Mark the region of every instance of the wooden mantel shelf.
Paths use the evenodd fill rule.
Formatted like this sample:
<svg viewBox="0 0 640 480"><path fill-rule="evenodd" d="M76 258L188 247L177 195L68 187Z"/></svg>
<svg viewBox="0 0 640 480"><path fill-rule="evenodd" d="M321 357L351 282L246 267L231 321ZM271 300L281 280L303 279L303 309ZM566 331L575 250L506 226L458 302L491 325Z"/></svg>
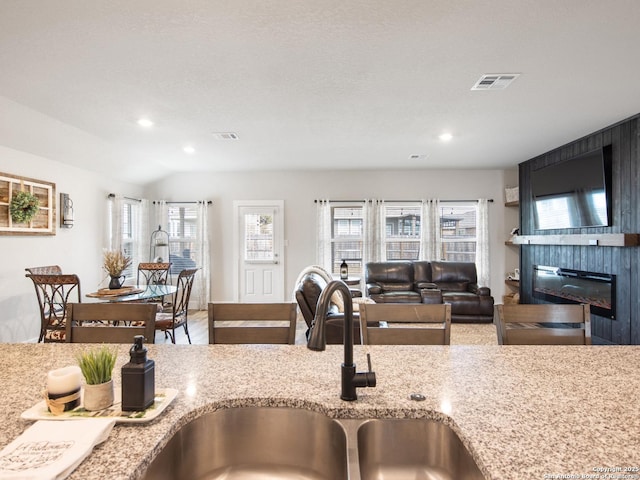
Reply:
<svg viewBox="0 0 640 480"><path fill-rule="evenodd" d="M628 247L640 245L640 234L631 234L621 233L619 234L570 234L548 235L523 235L513 236L509 241L515 245L580 245L589 246Z"/></svg>

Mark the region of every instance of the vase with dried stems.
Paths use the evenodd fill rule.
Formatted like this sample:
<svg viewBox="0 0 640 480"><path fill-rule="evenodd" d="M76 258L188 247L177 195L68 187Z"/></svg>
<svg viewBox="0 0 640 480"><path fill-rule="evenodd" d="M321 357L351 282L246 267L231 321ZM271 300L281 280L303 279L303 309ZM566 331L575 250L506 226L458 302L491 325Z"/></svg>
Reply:
<svg viewBox="0 0 640 480"><path fill-rule="evenodd" d="M121 288L127 277L122 273L132 264L132 259L119 250L105 250L103 253L103 267L111 278L109 285L109 289L116 289Z"/></svg>

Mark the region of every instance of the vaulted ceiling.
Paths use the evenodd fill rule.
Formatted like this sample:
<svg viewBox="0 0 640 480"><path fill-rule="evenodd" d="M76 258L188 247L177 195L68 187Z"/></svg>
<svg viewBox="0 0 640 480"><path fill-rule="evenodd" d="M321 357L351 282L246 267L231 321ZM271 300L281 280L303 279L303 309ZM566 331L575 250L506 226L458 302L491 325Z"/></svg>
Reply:
<svg viewBox="0 0 640 480"><path fill-rule="evenodd" d="M326 169L505 168L640 112L640 3L636 0L232 0L1 0L0 5L0 94L5 103L27 109L39 122L31 124L26 116L1 120L0 144L114 175L124 180L145 183L176 172ZM482 74L520 74L506 89L471 90ZM148 129L136 124L144 116L155 123ZM453 138L446 143L438 137L449 132Z"/></svg>

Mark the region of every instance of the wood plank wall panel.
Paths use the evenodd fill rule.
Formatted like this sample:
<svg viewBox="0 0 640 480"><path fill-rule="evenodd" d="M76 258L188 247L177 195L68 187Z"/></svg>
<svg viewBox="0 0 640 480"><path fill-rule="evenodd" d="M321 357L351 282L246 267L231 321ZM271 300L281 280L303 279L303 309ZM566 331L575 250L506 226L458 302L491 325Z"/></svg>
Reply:
<svg viewBox="0 0 640 480"><path fill-rule="evenodd" d="M519 173L520 208L520 232L524 235L545 234L552 235L572 233L640 233L640 152L639 147L640 125L640 114L608 127L520 164ZM583 229L562 229L543 231L534 231L530 180L532 172L544 166L551 165L609 144L612 145L613 226ZM573 269L607 273L616 275L617 284L616 321L592 314L592 334L604 341L619 344L640 344L640 247L618 247L539 245L522 245L520 249L521 299L522 303L545 303L532 297L533 265L550 265Z"/></svg>

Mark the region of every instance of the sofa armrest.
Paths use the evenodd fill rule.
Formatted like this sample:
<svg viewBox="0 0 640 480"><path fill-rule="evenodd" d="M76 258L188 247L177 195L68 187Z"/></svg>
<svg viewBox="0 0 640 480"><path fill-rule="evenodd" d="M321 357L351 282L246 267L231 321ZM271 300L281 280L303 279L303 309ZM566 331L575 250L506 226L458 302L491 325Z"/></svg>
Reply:
<svg viewBox="0 0 640 480"><path fill-rule="evenodd" d="M489 287L480 287L476 284L469 284L468 288L470 292L474 293L480 296L490 296L491 292Z"/></svg>
<svg viewBox="0 0 640 480"><path fill-rule="evenodd" d="M382 293L382 287L377 283L367 283L366 286L368 295L369 294L378 294Z"/></svg>

